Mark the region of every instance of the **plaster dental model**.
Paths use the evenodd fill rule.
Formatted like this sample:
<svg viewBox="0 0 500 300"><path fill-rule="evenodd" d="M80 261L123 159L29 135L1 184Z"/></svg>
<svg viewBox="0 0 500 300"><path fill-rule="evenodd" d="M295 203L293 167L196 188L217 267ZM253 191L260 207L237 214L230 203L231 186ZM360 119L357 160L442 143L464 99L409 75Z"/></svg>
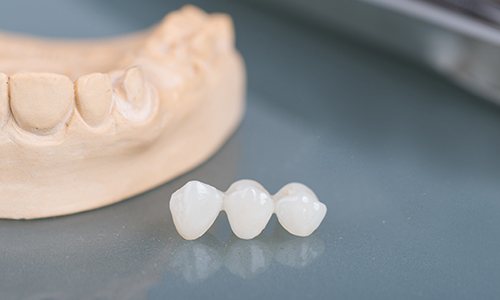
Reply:
<svg viewBox="0 0 500 300"><path fill-rule="evenodd" d="M314 192L304 185L299 183L291 183L286 185L276 194L272 196L257 182L250 180L240 180L231 185L225 194L211 186L197 181L190 181L172 195L170 202L170 208L174 224L179 234L186 240L193 240L199 238L211 227L221 210L226 211L231 228L235 235L242 239L251 239L259 235L264 229L273 213L276 213L279 222L291 234L303 237L308 236L316 230L326 215L327 209L325 205L319 201Z"/></svg>
<svg viewBox="0 0 500 300"><path fill-rule="evenodd" d="M243 62L234 46L233 28L229 17L221 14L209 15L189 5L167 16L160 24L145 32L103 41L51 41L5 34L0 35L0 81L0 218L28 219L71 214L108 205L145 191L197 166L213 154L226 140L239 124L243 112L245 81Z"/></svg>

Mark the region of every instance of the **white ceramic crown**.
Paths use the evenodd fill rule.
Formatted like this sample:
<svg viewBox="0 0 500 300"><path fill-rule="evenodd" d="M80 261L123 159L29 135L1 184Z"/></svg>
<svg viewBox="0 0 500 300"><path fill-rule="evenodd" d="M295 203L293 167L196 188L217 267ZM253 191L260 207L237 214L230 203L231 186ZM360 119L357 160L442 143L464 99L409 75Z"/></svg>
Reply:
<svg viewBox="0 0 500 300"><path fill-rule="evenodd" d="M189 182L173 194L170 201L170 208L175 227L181 236L188 240L197 239L207 231L213 223L221 210L225 210L233 233L241 239L251 239L259 235L265 228L274 211L280 223L287 231L294 235L303 237L311 235L320 225L326 214L326 205L320 202L314 192L304 185L299 183L292 183L285 185L273 198L258 182L251 180L240 180L231 185L225 194L212 187L197 181Z"/></svg>

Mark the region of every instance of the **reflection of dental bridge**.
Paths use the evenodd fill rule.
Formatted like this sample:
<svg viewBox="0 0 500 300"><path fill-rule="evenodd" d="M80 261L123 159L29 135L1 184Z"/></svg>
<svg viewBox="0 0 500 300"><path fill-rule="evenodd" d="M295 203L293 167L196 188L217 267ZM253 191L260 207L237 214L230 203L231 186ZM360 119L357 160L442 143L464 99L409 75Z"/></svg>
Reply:
<svg viewBox="0 0 500 300"><path fill-rule="evenodd" d="M4 35L0 35L0 70L11 76L0 73L0 191L0 218L28 219L69 214L100 207L116 202L162 183L198 165L215 152L233 131L241 119L244 95L244 73L242 61L235 50L232 26L228 17L223 15L208 15L192 7L186 7L179 11L168 15L161 24L146 32L104 42L59 42Z"/></svg>
<svg viewBox="0 0 500 300"><path fill-rule="evenodd" d="M112 249L111 255L96 255L84 262L86 267L81 269L82 263L80 259L71 260L67 263L61 263L61 257L49 256L49 262L33 261L31 255L23 262L33 268L19 268L19 261L9 274L10 278L4 278L0 284L0 289L5 297L20 295L18 291L10 293L19 282L27 283L27 287L23 289L23 298L36 299L110 299L146 299L149 290L156 286L164 286L175 280L189 284L200 283L225 270L242 279L251 279L264 274L272 267L283 267L289 270L306 268L315 262L325 252L325 242L316 235L300 239L292 237L279 227L269 236L248 241L237 239L221 242L209 234L196 241L185 241L174 235L167 245L155 243L143 246L147 249L144 256L129 256L127 251ZM54 266L58 266L58 272L54 272ZM116 278L116 272L121 275Z"/></svg>
<svg viewBox="0 0 500 300"><path fill-rule="evenodd" d="M244 241L246 240L234 239L225 244L218 241L210 235L194 242L183 241L176 249L170 266L172 271L182 276L187 282L201 282L225 267L233 274L245 279L250 279L264 272L274 263L298 269L306 267L323 254L325 246L324 242L316 236L298 239L291 236L283 237L288 234L281 229L280 231L284 236Z"/></svg>

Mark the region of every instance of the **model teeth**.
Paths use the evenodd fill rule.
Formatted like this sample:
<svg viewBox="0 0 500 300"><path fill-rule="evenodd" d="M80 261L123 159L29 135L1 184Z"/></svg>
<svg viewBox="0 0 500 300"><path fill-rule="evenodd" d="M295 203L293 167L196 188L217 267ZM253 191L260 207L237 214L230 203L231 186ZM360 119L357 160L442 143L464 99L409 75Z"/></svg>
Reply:
<svg viewBox="0 0 500 300"><path fill-rule="evenodd" d="M96 127L110 119L113 105L122 117L131 122L142 122L150 119L156 108L158 93L145 77L141 67L132 67L124 71L114 71L109 74L93 73L81 76L74 84L66 75L51 73L19 73L9 76L0 72L0 126L5 125L10 117L16 127L38 135L51 135L61 128L72 119L75 106L84 122L91 127ZM210 16L204 12L192 6L186 6L179 12L169 15L158 31L161 37L155 36L151 41L160 40L165 43L163 53L173 45L172 49L182 49L182 57L193 60L194 64L206 64L220 53L231 52L234 48L234 36L231 18L220 14Z"/></svg>
<svg viewBox="0 0 500 300"><path fill-rule="evenodd" d="M234 46L212 60L195 52L192 47L192 39L208 26L213 29L209 32L217 38L217 24L211 26L214 16L193 7L187 7L166 17L164 22L146 31L101 41L55 41L0 33L0 73L0 92L0 152L4 157L0 162L0 218L29 219L67 215L106 206L143 192L185 173L208 159L230 138L243 117L245 97L245 67L242 57ZM201 222L191 228L187 227L186 238L195 238L210 226L211 221L206 219L194 206L185 213ZM215 210L214 219L222 208L222 200ZM203 195L199 195L197 205L203 202ZM183 224L179 216L179 227L188 226Z"/></svg>
<svg viewBox="0 0 500 300"><path fill-rule="evenodd" d="M112 86L110 77L108 74L96 73L85 75L76 80L76 101L77 107L82 117L86 123L92 126L96 126L102 123L110 114L112 103Z"/></svg>
<svg viewBox="0 0 500 300"><path fill-rule="evenodd" d="M211 20L207 22L206 26L197 33L192 39L191 45L192 45L194 52L209 59L213 59L217 54L229 51L234 45L234 33L232 29L233 28L231 19L223 15L216 15L218 16L213 16Z"/></svg>
<svg viewBox="0 0 500 300"><path fill-rule="evenodd" d="M13 115L20 127L28 131L40 134L45 134L50 133L52 129L65 122L69 117L74 106L74 90L72 81L67 77L63 75L50 73L18 73L10 77L9 88L10 86L10 102Z"/></svg>
<svg viewBox="0 0 500 300"><path fill-rule="evenodd" d="M66 125L73 124L73 112L75 107L86 125L96 127L108 121L124 120L142 124L152 116L158 106L158 92L149 82L152 76L145 77L142 69L147 70L146 75L151 75L148 63L144 65L133 60L131 65L138 65L125 70L112 71L108 74L94 73L81 76L73 83L68 76L54 73L19 73L9 76L0 72L0 126L4 126L11 118L15 129L21 129L39 135L50 136ZM178 70L174 75L181 79L173 79L169 77L167 81L178 84L186 78L192 81L192 65L207 67L211 60L221 54L233 53L234 45L234 34L231 18L222 14L210 15L193 6L186 6L179 11L168 16L146 42L145 49L152 45L161 44L162 62L154 61L160 64L166 60L165 55L174 54L174 60L187 60L185 70ZM161 65L158 72L163 72L162 77L169 68ZM110 118L114 108L119 114L111 116L119 118Z"/></svg>
<svg viewBox="0 0 500 300"><path fill-rule="evenodd" d="M122 82L116 89L116 104L118 109L125 118L132 121L142 121L146 119L150 116L152 109L153 89L145 79L142 71L136 67L132 67L126 71L122 78L117 80Z"/></svg>
<svg viewBox="0 0 500 300"><path fill-rule="evenodd" d="M137 68L132 68L127 70L124 78L123 85L125 92L127 100L131 103L133 108L136 109L140 108L143 102L146 90L145 86L145 82L143 74L141 70Z"/></svg>
<svg viewBox="0 0 500 300"><path fill-rule="evenodd" d="M197 8L192 6L185 6L181 10L169 15L156 29L147 44L147 48L156 56L161 57L172 55L178 58L184 58L197 56L209 62L215 58L218 54L230 52L234 47L234 32L231 18L223 14L215 14L209 15Z"/></svg>
<svg viewBox="0 0 500 300"><path fill-rule="evenodd" d="M267 224L274 210L274 204L272 199L268 192L257 182L250 180L240 180L231 185L226 194L224 202L224 210L226 211L231 228L235 235L243 239L252 239L261 233Z"/></svg>
<svg viewBox="0 0 500 300"><path fill-rule="evenodd" d="M149 41L153 45L160 46L160 52L164 53L169 50L175 45L182 44L182 41L186 39L202 27L206 21L207 17L208 17L206 13L195 7L191 6L185 6L180 10L167 16L157 29L157 33L160 37L156 36L156 39Z"/></svg>
<svg viewBox="0 0 500 300"><path fill-rule="evenodd" d="M257 182L250 180L241 180L234 183L225 194L212 187L197 181L191 181L172 195L170 202L170 209L176 229L183 238L190 240L195 239L204 234L213 223L221 210L225 209L233 233L241 239L252 239L263 231L274 211L281 225L291 234L304 237L313 233L318 227L326 215L326 206L318 200L314 192L304 185L297 183L292 183L285 186L273 197Z"/></svg>
<svg viewBox="0 0 500 300"><path fill-rule="evenodd" d="M57 128L61 128L72 119L75 106L84 122L91 127L95 127L107 121L114 121L111 117L112 109L115 103L120 114L130 121L145 121L155 112L157 97L156 90L146 81L142 72L139 68L134 67L124 71L115 71L109 74L97 73L92 73L81 76L74 84L67 76L54 73L19 73L9 76L0 72L0 126L4 125L11 116L17 127L34 134L47 136L55 133ZM113 88L112 74L117 87Z"/></svg>
<svg viewBox="0 0 500 300"><path fill-rule="evenodd" d="M276 214L280 223L286 230L295 235L304 237L309 235L317 229L326 214L327 209L325 205L319 201L313 191L304 185L299 183L290 183L282 188L274 197L276 202Z"/></svg>
<svg viewBox="0 0 500 300"><path fill-rule="evenodd" d="M180 189L173 194L170 201L170 208L174 224L177 230L182 237L188 240L196 239L204 234L214 222L222 208L224 194L216 189L206 184L196 181L190 181Z"/></svg>
<svg viewBox="0 0 500 300"><path fill-rule="evenodd" d="M0 127L4 124L7 119L9 111L8 89L8 77L6 74L0 73Z"/></svg>

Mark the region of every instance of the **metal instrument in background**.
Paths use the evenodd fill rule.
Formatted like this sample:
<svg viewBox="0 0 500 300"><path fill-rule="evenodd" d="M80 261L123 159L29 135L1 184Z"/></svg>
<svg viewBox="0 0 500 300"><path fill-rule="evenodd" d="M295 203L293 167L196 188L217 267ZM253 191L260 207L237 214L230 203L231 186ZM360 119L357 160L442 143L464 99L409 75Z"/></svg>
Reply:
<svg viewBox="0 0 500 300"><path fill-rule="evenodd" d="M361 37L377 45L419 61L444 74L465 88L488 99L500 104L500 1L496 0L340 0L271 0L252 0L267 5L272 2L277 8L289 10L294 13L316 21L335 30L340 30Z"/></svg>

